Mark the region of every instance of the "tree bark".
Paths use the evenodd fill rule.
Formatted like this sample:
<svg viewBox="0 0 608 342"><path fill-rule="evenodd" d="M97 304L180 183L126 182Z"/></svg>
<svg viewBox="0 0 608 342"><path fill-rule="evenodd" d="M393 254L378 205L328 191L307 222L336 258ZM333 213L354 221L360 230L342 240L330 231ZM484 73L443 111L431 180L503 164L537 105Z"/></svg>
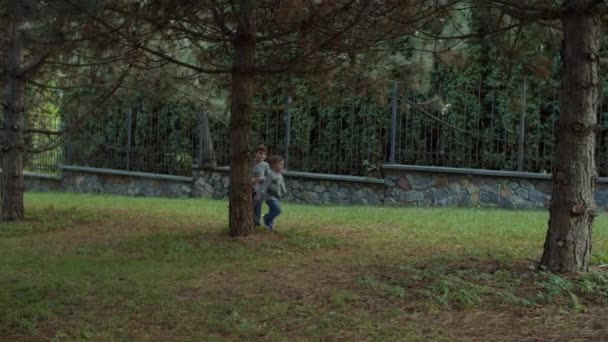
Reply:
<svg viewBox="0 0 608 342"><path fill-rule="evenodd" d="M13 220L23 220L24 214L23 191L24 193L23 156L25 147L23 130L24 126L24 111L25 79L21 71L23 60L23 37L21 29L24 20L19 0L13 0L8 3L9 13L7 27L8 37L6 67L6 84L4 116L4 135L1 144L1 159L2 171L0 179L2 219L6 221Z"/></svg>
<svg viewBox="0 0 608 342"><path fill-rule="evenodd" d="M229 236L246 236L256 231L253 222L253 214L251 193L250 154L250 135L252 128L253 99L255 83L255 76L254 69L256 46L256 26L253 0L241 0L236 38L234 42L235 53L233 62L230 129L230 165L229 216Z"/></svg>
<svg viewBox="0 0 608 342"><path fill-rule="evenodd" d="M597 175L594 152L596 143L597 113L600 87L599 68L599 58L601 35L601 21L599 15L594 15L590 9L593 0L572 0L564 2L568 10L562 20L564 35L562 57L561 110L557 128L557 153L553 171L553 190L550 211L550 218L540 267L555 272L583 272L588 270L592 238L592 226L595 214L594 192Z"/></svg>

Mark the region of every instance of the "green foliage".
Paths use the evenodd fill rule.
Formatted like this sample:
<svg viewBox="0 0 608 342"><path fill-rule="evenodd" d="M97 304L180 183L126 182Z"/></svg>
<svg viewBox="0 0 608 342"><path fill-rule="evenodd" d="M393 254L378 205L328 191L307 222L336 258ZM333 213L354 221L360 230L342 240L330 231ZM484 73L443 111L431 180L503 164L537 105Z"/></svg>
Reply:
<svg viewBox="0 0 608 342"><path fill-rule="evenodd" d="M485 294L489 293L488 289L455 276L447 275L439 278L423 292L429 300L433 300L443 306L461 309L475 307L481 302L481 297Z"/></svg>
<svg viewBox="0 0 608 342"><path fill-rule="evenodd" d="M577 288L580 293L587 298L592 298L596 300L603 301L608 301L608 275L604 272L596 270L592 270L589 274L586 274L580 278L577 282Z"/></svg>
<svg viewBox="0 0 608 342"><path fill-rule="evenodd" d="M449 54L440 54L430 76L433 85L427 95L421 94L419 102L428 102L436 95L434 102L444 105L445 111L434 108L430 112L442 120L426 117L419 112L411 114L414 127L414 136L408 144L409 149L404 157L408 163L416 163L483 168L513 170L517 168L517 154L522 112L525 111L524 144L525 170L537 172L550 171L553 147L553 126L557 114L554 81L545 74L541 75L529 72L535 67L535 58L547 53L535 47L519 56L506 57L500 39L492 40L470 40L460 46L457 52ZM427 126L436 126L438 137L432 142L440 156L432 156L428 141L420 141L416 132ZM482 26L488 24L474 15L470 19L474 31L493 30ZM543 30L533 26L521 29L526 34ZM465 67L458 63L467 63Z"/></svg>
<svg viewBox="0 0 608 342"><path fill-rule="evenodd" d="M547 279L539 283L541 289L537 295L538 299L542 302L546 303L550 303L554 302L557 298L561 298L564 296L570 296L574 295L575 284L574 284L569 280L558 275L550 274L550 273L546 275Z"/></svg>
<svg viewBox="0 0 608 342"><path fill-rule="evenodd" d="M575 278L569 278L549 273L542 275L544 279L538 282L540 288L537 294L537 301L544 303L566 302L569 308L575 311L580 312L585 311L587 303L604 303L608 302L608 275L604 272L596 270L592 271Z"/></svg>

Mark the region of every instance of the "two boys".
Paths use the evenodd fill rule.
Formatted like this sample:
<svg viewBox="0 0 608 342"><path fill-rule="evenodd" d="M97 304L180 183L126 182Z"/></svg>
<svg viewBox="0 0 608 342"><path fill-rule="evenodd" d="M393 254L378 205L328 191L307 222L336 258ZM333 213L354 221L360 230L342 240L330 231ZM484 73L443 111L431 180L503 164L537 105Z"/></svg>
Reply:
<svg viewBox="0 0 608 342"><path fill-rule="evenodd" d="M280 200L287 192L282 174L284 170L284 159L280 156L271 156L268 160L268 164L264 160L267 154L267 149L265 145L259 145L256 151L255 161L252 170L253 201L254 211L254 223L258 226L261 224L260 219L262 218L264 226L272 232L275 220L282 212L280 204ZM270 211L261 218L262 204L263 200L267 203Z"/></svg>

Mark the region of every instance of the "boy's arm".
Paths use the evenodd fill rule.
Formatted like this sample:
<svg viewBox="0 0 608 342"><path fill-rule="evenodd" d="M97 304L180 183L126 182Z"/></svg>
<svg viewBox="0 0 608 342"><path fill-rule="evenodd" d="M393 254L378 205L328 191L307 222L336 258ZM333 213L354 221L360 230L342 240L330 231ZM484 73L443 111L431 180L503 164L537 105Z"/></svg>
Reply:
<svg viewBox="0 0 608 342"><path fill-rule="evenodd" d="M265 194L271 181L271 177L265 177L262 182L260 187L257 192L260 194Z"/></svg>
<svg viewBox="0 0 608 342"><path fill-rule="evenodd" d="M251 181L253 185L255 185L262 182L267 174L267 172L268 171L264 170L260 173L261 172L253 172L252 175Z"/></svg>

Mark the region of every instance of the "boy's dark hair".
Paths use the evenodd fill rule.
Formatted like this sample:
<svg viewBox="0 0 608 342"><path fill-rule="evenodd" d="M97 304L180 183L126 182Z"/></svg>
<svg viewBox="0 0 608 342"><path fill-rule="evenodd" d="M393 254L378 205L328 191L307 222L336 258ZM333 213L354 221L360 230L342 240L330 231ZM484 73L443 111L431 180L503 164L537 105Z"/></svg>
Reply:
<svg viewBox="0 0 608 342"><path fill-rule="evenodd" d="M269 158L268 157L268 162L271 167L279 162L284 161L284 158L282 156L276 155L274 155Z"/></svg>
<svg viewBox="0 0 608 342"><path fill-rule="evenodd" d="M259 151L263 152L268 153L268 149L266 145L262 144L261 144L257 146L256 151L257 152L261 152Z"/></svg>

